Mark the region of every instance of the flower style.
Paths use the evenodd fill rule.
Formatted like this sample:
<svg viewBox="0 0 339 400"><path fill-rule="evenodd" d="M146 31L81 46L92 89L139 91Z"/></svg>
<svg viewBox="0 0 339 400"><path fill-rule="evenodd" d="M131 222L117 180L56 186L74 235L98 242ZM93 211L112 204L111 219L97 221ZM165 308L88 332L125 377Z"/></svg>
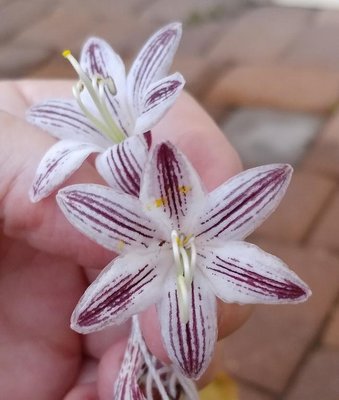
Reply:
<svg viewBox="0 0 339 400"><path fill-rule="evenodd" d="M104 247L119 252L120 256L111 262L85 292L73 313L71 321L72 328L81 333L88 333L102 329L109 325L121 323L150 306L156 304L164 343L169 356L177 369L186 376L196 379L204 372L211 358L217 337L216 296L225 302L244 304L251 303L294 303L306 300L310 294L310 290L304 282L279 259L242 240L253 231L274 211L284 194L292 173L291 166L280 164L267 165L245 171L227 181L209 194L204 191L199 177L184 155L168 142L156 146L144 170L139 199L100 185L75 185L62 189L57 196L58 203L64 214L75 227Z"/></svg>
<svg viewBox="0 0 339 400"><path fill-rule="evenodd" d="M45 155L39 164L30 194L31 200L35 202L46 197L74 173L91 153L100 153L96 158L96 168L110 186L138 196L140 184L140 176L147 157L150 145L150 133L145 137L141 136L154 126L172 105L184 86L184 79L178 72L166 77L181 37L181 24L172 23L159 30L148 40L139 53L126 77L124 62L105 41L94 37L89 39L84 45L79 64L68 50L63 53L73 66L79 76L79 80L73 87L74 100L55 99L33 106L27 113L28 121L40 127L60 140Z"/></svg>
<svg viewBox="0 0 339 400"><path fill-rule="evenodd" d="M185 394L185 399L190 400L198 400L199 396L194 383L189 379L185 377L178 371L174 370L172 366L164 364L153 356L148 350L142 336L139 324L138 317L134 316L132 319L132 330L127 345L119 375L116 381L114 391L114 400L153 400L153 392L157 393L162 400L179 399L182 394Z"/></svg>

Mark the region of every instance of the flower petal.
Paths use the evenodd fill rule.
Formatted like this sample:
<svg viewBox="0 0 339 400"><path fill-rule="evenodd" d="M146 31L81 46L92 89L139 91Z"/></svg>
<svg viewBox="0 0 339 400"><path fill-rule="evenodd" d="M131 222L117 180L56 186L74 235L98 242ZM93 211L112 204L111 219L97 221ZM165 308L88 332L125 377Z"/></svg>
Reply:
<svg viewBox="0 0 339 400"><path fill-rule="evenodd" d="M151 145L151 132L148 132L142 135L136 135L129 138L117 145L111 147L102 154L97 157L96 162L96 166L97 170L110 186L116 190L136 196L139 196L141 175L142 175L148 156L149 149Z"/></svg>
<svg viewBox="0 0 339 400"><path fill-rule="evenodd" d="M205 194L202 188L200 180L196 172L183 154L178 151L173 144L166 142L156 146L151 159L146 166L141 186L140 198L146 212L153 220L157 222L160 230L170 242L171 231L174 229L187 235L191 234L205 204Z"/></svg>
<svg viewBox="0 0 339 400"><path fill-rule="evenodd" d="M71 322L71 327L78 332L83 333L88 333L100 330L110 325L114 325L122 323L132 316L144 310L158 300L162 293L164 281L171 260L168 251L151 251L148 250L131 253L117 258L107 266L85 292L75 309L72 315Z"/></svg>
<svg viewBox="0 0 339 400"><path fill-rule="evenodd" d="M162 335L165 347L171 360L175 365L184 375L194 379L198 379L206 369L209 364L213 353L217 335L216 304L215 296L199 271L196 271L194 279L191 288L191 292L189 308L189 321L185 324L181 322L179 310L178 296L176 287L172 284L158 306L158 313L160 321Z"/></svg>
<svg viewBox="0 0 339 400"><path fill-rule="evenodd" d="M80 65L90 78L97 76L104 78L112 78L117 89L117 91L125 90L126 78L125 66L121 58L111 47L105 40L97 37L90 37L85 43L82 48L80 60Z"/></svg>
<svg viewBox="0 0 339 400"><path fill-rule="evenodd" d="M92 144L88 144L76 142L69 140L61 140L51 147L41 160L36 172L29 195L32 202L37 202L46 197L56 189L74 173L82 164L89 155L94 152L100 152L101 148Z"/></svg>
<svg viewBox="0 0 339 400"><path fill-rule="evenodd" d="M145 92L150 84L164 77L167 73L169 68L172 63L174 55L177 49L181 37L182 29L180 23L171 23L156 32L145 44L139 53L132 66L127 79L127 88L129 97L129 101L137 112L140 113L140 108Z"/></svg>
<svg viewBox="0 0 339 400"><path fill-rule="evenodd" d="M243 239L255 230L278 206L285 193L292 175L292 169L289 165L283 164L272 164L247 170L237 175L226 182L209 194L206 208L201 219L201 227L196 236L205 241L217 238L231 240Z"/></svg>
<svg viewBox="0 0 339 400"><path fill-rule="evenodd" d="M46 131L59 139L64 139L95 144L104 148L111 144L101 132L94 128L87 118L81 111L75 101L71 100L62 100L54 99L32 106L27 112L26 117L28 121Z"/></svg>
<svg viewBox="0 0 339 400"><path fill-rule="evenodd" d="M134 134L145 132L153 128L156 123L160 120L167 111L173 104L182 90L185 83L185 81L181 74L176 73L161 80L150 86L144 98L143 103L142 112L136 123Z"/></svg>
<svg viewBox="0 0 339 400"><path fill-rule="evenodd" d="M237 241L228 242L222 247L215 246L199 251L197 261L210 281L216 295L226 302L234 302L242 304L268 303L272 304L277 303L295 303L304 301L310 296L311 292L306 284L278 258L265 252L256 246L245 242Z"/></svg>
<svg viewBox="0 0 339 400"><path fill-rule="evenodd" d="M87 40L83 47L80 60L80 64L90 78L100 77L112 79L116 88L116 94L110 92L106 87L103 92L106 101L106 105L110 111L118 127L128 136L133 130L134 124L129 113L129 108L127 103L126 80L126 75L124 63L120 57L110 46L107 42L97 37L93 37ZM86 88L81 94L81 98L86 107L90 110L93 115L100 119L102 118Z"/></svg>
<svg viewBox="0 0 339 400"><path fill-rule="evenodd" d="M142 374L144 365L144 358L140 346L139 339L140 333L134 327L134 322L132 325L132 329L124 355L124 358L114 388L114 400L147 400L142 391L138 383L139 378Z"/></svg>
<svg viewBox="0 0 339 400"><path fill-rule="evenodd" d="M57 198L58 204L68 220L72 224L83 233L99 244L113 251L120 253L126 250L126 246L140 246L146 248L155 241L154 236L155 230L152 223L144 214L140 209L140 203L137 198L123 193L119 193L110 188L104 186L91 184L81 184L69 186L59 191Z"/></svg>

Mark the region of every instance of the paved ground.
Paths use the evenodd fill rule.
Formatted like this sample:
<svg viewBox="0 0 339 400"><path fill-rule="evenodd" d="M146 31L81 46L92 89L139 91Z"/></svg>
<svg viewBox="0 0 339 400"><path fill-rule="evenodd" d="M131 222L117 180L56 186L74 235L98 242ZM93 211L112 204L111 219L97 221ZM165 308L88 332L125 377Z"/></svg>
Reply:
<svg viewBox="0 0 339 400"><path fill-rule="evenodd" d="M291 161L296 167L296 174L287 196L277 213L249 239L283 258L312 286L314 295L308 303L297 306L258 307L248 324L225 342L225 366L239 382L240 400L339 400L339 110L339 12L272 7L255 7L253 1L229 0L104 0L100 1L82 0L0 0L0 74L2 78L31 77L74 77L73 72L59 54L62 49L71 48L75 54L84 39L92 33L107 38L126 59L130 59L145 38L166 21L180 20L185 23L185 33L174 68L182 72L188 80L188 87L215 117L243 156L245 165L253 165L268 161Z"/></svg>

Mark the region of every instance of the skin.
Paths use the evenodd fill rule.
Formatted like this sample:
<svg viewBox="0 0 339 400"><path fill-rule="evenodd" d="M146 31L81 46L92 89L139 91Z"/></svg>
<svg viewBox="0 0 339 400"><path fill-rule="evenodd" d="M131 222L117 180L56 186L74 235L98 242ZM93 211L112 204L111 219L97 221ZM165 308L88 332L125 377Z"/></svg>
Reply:
<svg viewBox="0 0 339 400"><path fill-rule="evenodd" d="M70 97L72 81L21 81L0 83L0 163L0 215L1 221L0 248L0 391L3 397L15 400L107 400L111 399L112 387L122 359L129 328L128 324L85 336L78 335L69 328L69 319L72 311L85 289L114 255L78 233L66 220L56 205L54 195L36 204L30 203L27 194L40 159L55 140L41 130L26 123L24 117L27 107L48 98ZM185 152L199 173L208 190L212 190L226 179L240 171L241 165L237 155L218 128L197 103L184 93L153 131L155 142L169 139ZM219 338L225 337L242 325L249 315L250 308L229 304L219 304ZM151 309L142 314L142 325L145 338L150 349L158 357L166 361L167 356L162 345L155 310ZM85 182L103 183L89 160L69 179L68 184ZM219 363L215 358L200 384L204 385L210 380Z"/></svg>

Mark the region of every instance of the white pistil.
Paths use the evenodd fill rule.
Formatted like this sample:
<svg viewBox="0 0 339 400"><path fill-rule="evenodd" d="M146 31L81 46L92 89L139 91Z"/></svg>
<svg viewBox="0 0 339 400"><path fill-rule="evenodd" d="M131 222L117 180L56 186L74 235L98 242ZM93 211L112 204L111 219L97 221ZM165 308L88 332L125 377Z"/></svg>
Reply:
<svg viewBox="0 0 339 400"><path fill-rule="evenodd" d="M94 76L91 80L81 67L77 60L73 56L69 50L64 50L63 55L71 64L79 76L80 80L73 86L73 93L81 109L88 119L107 137L115 143L119 143L125 139L125 134L118 128L107 107L105 89L109 90L110 94L116 95L116 88L113 80L111 77L105 78L98 76ZM86 88L103 121L99 120L84 104L81 98L81 92Z"/></svg>
<svg viewBox="0 0 339 400"><path fill-rule="evenodd" d="M177 288L180 317L182 323L187 323L189 319L189 296L195 268L196 260L196 248L194 243L194 239L192 236L188 241L183 234L179 235L174 229L171 234L172 245L172 249L177 271Z"/></svg>

